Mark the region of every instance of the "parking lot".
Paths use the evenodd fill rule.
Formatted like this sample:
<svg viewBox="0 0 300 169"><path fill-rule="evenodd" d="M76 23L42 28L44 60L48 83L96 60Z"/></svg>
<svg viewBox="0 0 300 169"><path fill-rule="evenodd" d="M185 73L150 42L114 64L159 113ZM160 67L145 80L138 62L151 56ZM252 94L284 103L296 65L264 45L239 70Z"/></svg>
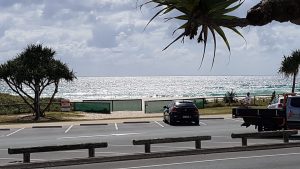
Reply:
<svg viewBox="0 0 300 169"><path fill-rule="evenodd" d="M96 149L96 156L111 156L131 154L144 152L144 146L134 146L131 140L158 138L174 137L195 136L207 135L212 136L212 140L202 142L202 148L208 148L241 146L241 139L231 139L231 133L253 132L257 131L253 127L245 128L240 126L242 122L239 120L228 118L223 119L200 119L200 126L191 126L185 125L171 126L161 121L137 121L114 123L108 123L80 124L64 126L56 125L58 126L39 126L5 129L0 130L0 165L22 162L22 154L18 155L9 155L7 151L8 148L26 147L70 144L85 143L108 142L108 148L102 148ZM87 150L76 150L72 151L65 151L41 153L33 153L31 156L31 161L44 161L62 159L67 159L77 157L87 157ZM195 142L184 142L178 143L158 144L151 146L151 151L168 151L175 150L194 149L195 145ZM247 143L251 144L272 143L280 143L283 141L279 139L252 139Z"/></svg>

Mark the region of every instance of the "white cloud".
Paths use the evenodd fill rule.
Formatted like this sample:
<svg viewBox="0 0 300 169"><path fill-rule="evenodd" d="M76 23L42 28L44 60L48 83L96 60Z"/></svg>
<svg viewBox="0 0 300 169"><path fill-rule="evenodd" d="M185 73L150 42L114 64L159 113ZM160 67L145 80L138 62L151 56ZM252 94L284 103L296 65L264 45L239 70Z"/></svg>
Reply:
<svg viewBox="0 0 300 169"><path fill-rule="evenodd" d="M68 64L79 75L89 76L94 75L106 76L141 75L222 75L255 74L259 75L266 74L276 74L283 55L287 55L298 48L300 33L297 26L289 23L274 23L261 27L248 27L241 30L247 42L247 45L242 38L230 31L226 31L231 47L231 56L222 40L218 36L217 53L212 71L211 66L213 54L213 44L210 38L206 55L202 66L199 70L203 49L203 44L199 44L194 40L185 39L185 43L176 42L166 50L162 51L180 32L172 36L172 32L181 24L177 21L164 22L163 18L156 19L143 31L147 23L156 11L151 5L143 7L141 11L136 5L136 1L128 0L87 0L83 1L73 0L9 0L0 0L0 64L12 58L30 43L41 43L54 48L57 52L57 57ZM240 10L233 14L245 18L247 9L259 2L259 0L245 1ZM139 0L139 5L145 1Z"/></svg>

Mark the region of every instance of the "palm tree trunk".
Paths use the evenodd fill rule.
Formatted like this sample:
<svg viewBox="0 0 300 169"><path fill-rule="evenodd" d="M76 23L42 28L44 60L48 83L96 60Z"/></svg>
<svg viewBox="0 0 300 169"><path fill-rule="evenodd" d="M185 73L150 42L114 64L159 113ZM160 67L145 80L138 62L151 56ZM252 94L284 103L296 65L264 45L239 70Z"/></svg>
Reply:
<svg viewBox="0 0 300 169"><path fill-rule="evenodd" d="M39 91L40 87L41 86L37 85L35 87L35 94L34 105L35 111L34 109L35 115L36 115L35 120L39 120L41 116L40 105L40 100Z"/></svg>
<svg viewBox="0 0 300 169"><path fill-rule="evenodd" d="M295 90L296 76L297 74L295 72L293 75L293 83L292 88L292 92L293 94Z"/></svg>

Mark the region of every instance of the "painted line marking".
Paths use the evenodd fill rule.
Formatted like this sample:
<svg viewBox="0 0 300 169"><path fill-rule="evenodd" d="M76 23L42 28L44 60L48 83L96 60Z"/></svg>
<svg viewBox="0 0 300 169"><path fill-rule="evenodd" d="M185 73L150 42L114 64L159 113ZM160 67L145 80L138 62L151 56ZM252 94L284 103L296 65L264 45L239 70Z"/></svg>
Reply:
<svg viewBox="0 0 300 169"><path fill-rule="evenodd" d="M65 133L68 133L70 130L74 125L70 125L72 126L69 126L67 130L66 129Z"/></svg>
<svg viewBox="0 0 300 169"><path fill-rule="evenodd" d="M11 133L6 135L7 137L12 135L26 128L22 128L20 129L19 129Z"/></svg>
<svg viewBox="0 0 300 169"><path fill-rule="evenodd" d="M202 122L198 122L201 124L206 126L207 124Z"/></svg>
<svg viewBox="0 0 300 169"><path fill-rule="evenodd" d="M227 118L226 119L226 120L230 120L238 122L243 122L245 121L235 119Z"/></svg>
<svg viewBox="0 0 300 169"><path fill-rule="evenodd" d="M119 154L126 155L131 153L127 153L115 152L94 152L97 154ZM85 150L85 152L86 152L86 151Z"/></svg>
<svg viewBox="0 0 300 169"><path fill-rule="evenodd" d="M121 136L134 135L141 134L139 133L125 133L121 134L117 134L103 135L97 135L83 136L68 137L63 137L57 138L58 140L63 139L69 139L84 138L89 138L98 137L102 137L117 136Z"/></svg>
<svg viewBox="0 0 300 169"><path fill-rule="evenodd" d="M163 128L165 127L163 125L156 121L154 121L154 122Z"/></svg>
<svg viewBox="0 0 300 169"><path fill-rule="evenodd" d="M232 138L229 136L212 136L210 137L223 138Z"/></svg>
<svg viewBox="0 0 300 169"><path fill-rule="evenodd" d="M115 129L118 130L118 126L116 122L115 125Z"/></svg>
<svg viewBox="0 0 300 169"><path fill-rule="evenodd" d="M117 168L120 169L131 169L146 168L150 168L157 167L157 168L165 166L181 165L188 164L202 163L209 162L226 161L233 160L248 159L261 158L272 157L283 156L300 155L300 153L290 153L286 154L275 154L269 155L251 156L238 157L228 158L216 159L208 160L196 161L192 161L177 163L159 164L155 165L141 166L134 167L122 168Z"/></svg>
<svg viewBox="0 0 300 169"><path fill-rule="evenodd" d="M111 134L111 136L121 136L132 135L141 134L139 133L124 133L122 134Z"/></svg>
<svg viewBox="0 0 300 169"><path fill-rule="evenodd" d="M211 143L220 144L218 143L225 144L241 144L241 142L221 142L215 141L211 141Z"/></svg>

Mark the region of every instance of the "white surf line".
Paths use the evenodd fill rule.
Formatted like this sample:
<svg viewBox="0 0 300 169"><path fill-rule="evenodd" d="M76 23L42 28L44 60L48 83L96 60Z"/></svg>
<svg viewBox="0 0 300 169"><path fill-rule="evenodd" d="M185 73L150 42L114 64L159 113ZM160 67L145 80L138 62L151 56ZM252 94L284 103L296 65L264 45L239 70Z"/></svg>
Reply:
<svg viewBox="0 0 300 169"><path fill-rule="evenodd" d="M72 126L69 126L67 130L66 129L65 133L68 133L70 130L74 125L70 125Z"/></svg>
<svg viewBox="0 0 300 169"><path fill-rule="evenodd" d="M20 129L19 129L11 133L6 135L7 137L12 135L26 128L22 128Z"/></svg>
<svg viewBox="0 0 300 169"><path fill-rule="evenodd" d="M66 137L61 137L57 138L58 140L63 139L70 139L85 138L89 138L98 137L102 137L117 136L121 136L132 135L136 135L141 133L119 133L121 134L117 134L103 135L97 135L83 136Z"/></svg>
<svg viewBox="0 0 300 169"><path fill-rule="evenodd" d="M115 129L118 130L118 126L116 122L115 125Z"/></svg>
<svg viewBox="0 0 300 169"><path fill-rule="evenodd" d="M154 121L154 122L163 128L165 127L163 125L156 121Z"/></svg>
<svg viewBox="0 0 300 169"><path fill-rule="evenodd" d="M207 124L202 122L198 122L201 124L206 126Z"/></svg>
<svg viewBox="0 0 300 169"><path fill-rule="evenodd" d="M155 165L141 166L134 167L122 168L116 168L119 169L131 169L148 168L158 167L169 166L178 165L191 164L200 163L211 162L224 161L235 160L246 159L263 158L272 157L283 156L300 155L300 153L289 153L285 154L275 154L269 155L251 156L238 157L228 158L216 159L208 160L196 161L192 161L177 163L159 164Z"/></svg>

